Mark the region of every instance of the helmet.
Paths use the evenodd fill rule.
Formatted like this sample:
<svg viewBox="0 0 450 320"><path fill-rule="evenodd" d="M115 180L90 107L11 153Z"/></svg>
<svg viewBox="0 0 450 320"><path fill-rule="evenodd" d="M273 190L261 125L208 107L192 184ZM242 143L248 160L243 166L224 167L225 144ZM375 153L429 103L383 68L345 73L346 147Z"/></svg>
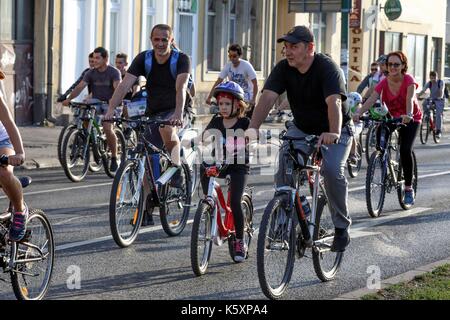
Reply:
<svg viewBox="0 0 450 320"><path fill-rule="evenodd" d="M227 93L231 94L235 98L241 101L245 100L244 99L244 92L242 88L236 83L232 81L230 81L222 83L215 88L214 93L214 97L217 98L217 96L221 93Z"/></svg>
<svg viewBox="0 0 450 320"><path fill-rule="evenodd" d="M348 106L352 114L355 113L356 110L359 104L362 103L362 99L361 95L357 92L352 92L348 94L347 100Z"/></svg>
<svg viewBox="0 0 450 320"><path fill-rule="evenodd" d="M387 55L383 55L385 54L381 55L380 56L376 61L378 64L385 64L387 61Z"/></svg>
<svg viewBox="0 0 450 320"><path fill-rule="evenodd" d="M372 118L376 120L378 120L383 118L390 112L385 104L385 103L377 103L372 106L369 111Z"/></svg>

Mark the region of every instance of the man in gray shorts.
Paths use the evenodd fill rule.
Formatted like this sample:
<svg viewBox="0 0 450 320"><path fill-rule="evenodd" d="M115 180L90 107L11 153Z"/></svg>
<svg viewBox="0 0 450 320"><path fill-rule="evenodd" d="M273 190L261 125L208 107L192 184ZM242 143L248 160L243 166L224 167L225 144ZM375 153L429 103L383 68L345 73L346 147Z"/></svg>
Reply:
<svg viewBox="0 0 450 320"><path fill-rule="evenodd" d="M348 231L351 221L348 212L347 202L348 184L344 174L344 167L350 151L352 132L350 126L351 120L349 112L345 102L347 100L344 81L338 66L328 57L323 54L315 53L314 35L306 26L297 26L277 41L284 42L286 57L272 71L265 85L263 93L257 105L251 121L247 135L252 137L259 128L279 96L286 92L294 117L294 124L288 130L287 136L302 137L309 135L316 135L320 137L318 146L327 145L327 149L322 149L323 160L322 173L324 180L335 230L335 235L331 250L335 252L343 252L351 240ZM286 169L286 152L280 152L280 166L276 176L276 182L277 188L285 186L295 187L292 177ZM287 143L282 150L287 151Z"/></svg>
<svg viewBox="0 0 450 320"><path fill-rule="evenodd" d="M92 99L99 100L106 103L97 108L97 115L103 115L107 113L108 109L108 104L113 95L115 90L121 82L121 76L120 71L108 64L109 55L107 50L99 46L94 52L95 68L87 72L83 79L73 91L68 99L63 102L63 105L68 106L71 100L75 98L83 91L85 87L89 85L92 90ZM103 128L106 135L108 146L112 150L111 167L111 171L114 172L118 170L117 153L117 138L113 132L112 123L108 122L103 122Z"/></svg>

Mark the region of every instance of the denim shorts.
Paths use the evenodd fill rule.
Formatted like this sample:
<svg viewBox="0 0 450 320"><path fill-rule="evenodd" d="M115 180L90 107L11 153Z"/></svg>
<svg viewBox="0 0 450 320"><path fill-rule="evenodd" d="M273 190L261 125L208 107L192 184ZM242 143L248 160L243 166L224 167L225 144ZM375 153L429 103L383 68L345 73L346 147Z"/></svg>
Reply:
<svg viewBox="0 0 450 320"><path fill-rule="evenodd" d="M7 139L0 141L0 149L6 148L14 150L14 148L10 140L11 139Z"/></svg>

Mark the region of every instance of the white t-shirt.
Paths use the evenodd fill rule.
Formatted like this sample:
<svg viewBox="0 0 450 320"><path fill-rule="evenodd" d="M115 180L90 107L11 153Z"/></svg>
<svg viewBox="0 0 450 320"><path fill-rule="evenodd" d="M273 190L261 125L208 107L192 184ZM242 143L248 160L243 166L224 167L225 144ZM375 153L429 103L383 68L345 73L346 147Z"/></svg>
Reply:
<svg viewBox="0 0 450 320"><path fill-rule="evenodd" d="M0 120L0 141L3 141L9 139L9 137L5 128L1 122ZM2 99L3 95L1 89L0 92L0 99Z"/></svg>
<svg viewBox="0 0 450 320"><path fill-rule="evenodd" d="M225 79L228 77L229 80L235 82L241 86L244 91L245 95L245 99L247 102L253 99L253 85L252 80L255 80L257 77L256 73L252 65L247 61L241 59L239 65L236 69L231 62L227 63L221 72L219 76L221 79Z"/></svg>

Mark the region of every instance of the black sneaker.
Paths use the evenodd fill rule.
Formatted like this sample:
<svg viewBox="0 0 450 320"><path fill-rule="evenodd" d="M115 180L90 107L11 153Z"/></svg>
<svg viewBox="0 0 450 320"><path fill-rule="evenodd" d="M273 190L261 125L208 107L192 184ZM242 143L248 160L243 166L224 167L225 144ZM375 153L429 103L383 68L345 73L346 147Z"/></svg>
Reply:
<svg viewBox="0 0 450 320"><path fill-rule="evenodd" d="M436 137L437 139L441 139L442 134L440 130L437 130L436 133Z"/></svg>
<svg viewBox="0 0 450 320"><path fill-rule="evenodd" d="M118 165L117 158L111 158L110 169L111 172L116 172L118 168Z"/></svg>
<svg viewBox="0 0 450 320"><path fill-rule="evenodd" d="M348 233L347 229L340 229L336 228L335 230L335 234L331 249L332 252L344 252L347 246L349 245L350 241L350 237Z"/></svg>
<svg viewBox="0 0 450 320"><path fill-rule="evenodd" d="M144 214L142 221L142 226L153 226L155 224L153 218L153 213L150 213L146 210L145 209Z"/></svg>

